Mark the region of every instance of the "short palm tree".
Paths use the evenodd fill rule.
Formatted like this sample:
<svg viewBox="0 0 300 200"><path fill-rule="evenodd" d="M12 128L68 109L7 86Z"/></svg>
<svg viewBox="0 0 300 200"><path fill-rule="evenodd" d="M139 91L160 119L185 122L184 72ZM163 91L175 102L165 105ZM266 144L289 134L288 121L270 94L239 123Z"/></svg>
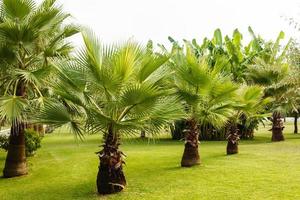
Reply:
<svg viewBox="0 0 300 200"><path fill-rule="evenodd" d="M206 126L209 124L219 129L224 127L234 112L233 107L235 104L235 92L238 87L227 77L222 73L223 65L216 65L212 67L208 64L206 57L197 57L190 44L187 41L185 53L181 48L174 47L171 63L175 71L173 84L185 107L186 112L188 116L186 120L187 129L185 130L186 136L185 143L185 147L181 163L181 166L188 167L195 165L200 164L200 158L198 150L198 144L199 126Z"/></svg>
<svg viewBox="0 0 300 200"><path fill-rule="evenodd" d="M274 112L271 119L272 123L272 141L280 141L284 140L283 131L284 128L282 120L282 114L286 112L286 107L289 106L288 101L287 93L295 86L295 82L291 78L290 68L289 63L286 56L289 46L290 42L282 48L280 48L280 40L284 38L284 33L281 31L275 43L271 42L265 43L264 48L266 49L264 53L255 59L254 64L249 66L247 70L247 74L248 84L255 84L259 85L264 86L265 90L265 97L272 97L273 101L272 107L268 108Z"/></svg>
<svg viewBox="0 0 300 200"><path fill-rule="evenodd" d="M72 48L70 44L64 41L68 37L78 32L74 26L61 24L70 16L62 12L61 7L55 6L55 0L46 0L37 6L33 0L0 0L0 87L1 96L0 101L0 120L5 120L11 123L11 131L8 152L3 173L4 177L12 177L27 174L25 151L24 131L26 123L30 121L43 101L44 91L47 87L46 81L51 75L52 67L48 60L55 57L66 57Z"/></svg>
<svg viewBox="0 0 300 200"><path fill-rule="evenodd" d="M51 102L45 106L45 110L41 113L40 118L44 123L60 125L68 124L74 132L80 135L84 131L98 133L103 133L103 143L102 148L98 153L100 161L99 169L97 179L97 186L99 194L107 194L121 191L126 186L126 180L123 172L124 154L119 150L120 138L123 134L127 134L140 133L141 129L149 133L156 133L172 120L182 117L183 113L182 107L176 98L172 96L173 90L166 87L165 80L166 76L172 72L163 64L168 60L168 56L154 52L135 43L130 41L120 45L103 46L89 30L83 32L84 47L73 60L66 62L55 62L59 73L60 79L54 86L54 93L60 96L60 100Z"/></svg>
<svg viewBox="0 0 300 200"><path fill-rule="evenodd" d="M227 146L227 154L234 154L238 153L238 141L240 137L241 130L237 127L241 120L245 120L244 124L249 124L253 120L259 121L270 115L265 112L266 107L270 102L270 98L264 98L264 91L262 87L256 86L248 86L242 85L237 92L236 104L234 105L235 111L230 120L229 127L229 133L227 137L228 141Z"/></svg>

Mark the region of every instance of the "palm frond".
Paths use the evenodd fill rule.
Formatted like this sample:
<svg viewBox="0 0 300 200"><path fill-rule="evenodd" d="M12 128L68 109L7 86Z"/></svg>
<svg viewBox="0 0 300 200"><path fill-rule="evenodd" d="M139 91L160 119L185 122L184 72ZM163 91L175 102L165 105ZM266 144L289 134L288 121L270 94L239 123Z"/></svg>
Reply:
<svg viewBox="0 0 300 200"><path fill-rule="evenodd" d="M28 103L26 100L19 96L4 96L0 98L0 119L5 119L11 122L16 121L14 120L22 121L25 117L25 113L26 107Z"/></svg>

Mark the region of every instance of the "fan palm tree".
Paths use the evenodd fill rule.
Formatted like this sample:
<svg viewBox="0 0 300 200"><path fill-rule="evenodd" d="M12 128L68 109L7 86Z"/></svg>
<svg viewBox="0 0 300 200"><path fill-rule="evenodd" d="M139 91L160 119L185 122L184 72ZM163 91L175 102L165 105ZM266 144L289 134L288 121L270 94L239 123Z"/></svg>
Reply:
<svg viewBox="0 0 300 200"><path fill-rule="evenodd" d="M212 67L209 65L206 57L197 57L190 44L191 43L186 42L186 49L185 53L181 48L174 47L171 63L175 71L173 84L184 105L188 116L186 120L186 128L185 148L181 162L181 166L188 167L195 165L200 164L200 158L198 150L198 145L199 125L204 126L210 124L217 128L223 128L234 112L233 107L235 103L235 92L238 87L226 76L222 73L223 65L216 64Z"/></svg>
<svg viewBox="0 0 300 200"><path fill-rule="evenodd" d="M227 146L227 154L234 154L238 153L238 142L240 138L240 131L237 126L241 120L245 120L244 124L249 124L253 120L257 121L265 118L270 115L264 112L268 103L270 103L270 98L264 98L264 91L262 87L256 86L248 86L242 85L237 92L236 105L234 106L235 112L233 116L231 117L229 125L229 133L227 137L228 141Z"/></svg>
<svg viewBox="0 0 300 200"><path fill-rule="evenodd" d="M265 87L265 97L272 97L274 101L272 107L269 109L273 110L273 114L271 119L272 123L272 141L280 141L284 140L283 131L284 127L281 119L283 113L285 113L290 105L288 99L287 93L295 86L295 82L291 78L290 67L288 61L287 63L286 55L290 42L282 48L280 48L280 40L284 38L284 33L281 31L277 39L273 44L273 42L265 43L263 47L267 50L259 57L255 59L255 64L251 65L247 70L247 76L249 84L256 84L261 85Z"/></svg>
<svg viewBox="0 0 300 200"><path fill-rule="evenodd" d="M48 60L55 57L66 57L69 53L72 47L69 43L65 42L65 38L69 37L78 32L76 27L72 25L61 25L70 15L63 13L62 8L55 5L55 0L46 0L38 5L32 0L0 0L0 77L1 81L0 116L1 120L5 120L11 123L11 131L8 152L3 173L4 177L12 177L27 174L27 170L25 153L24 130L27 122L29 122L37 110L43 102L46 86L46 81L51 75L52 67Z"/></svg>
<svg viewBox="0 0 300 200"><path fill-rule="evenodd" d="M120 137L124 134L131 134L135 133L139 134L141 130L154 133L158 133L169 121L179 118L183 115L183 110L181 105L176 98L172 94L172 89L166 87L165 81L165 77L172 72L163 64L170 58L163 54L156 53L133 42L129 41L124 44L107 46L102 45L90 31L87 30L83 32L84 47L73 60L66 62L55 62L61 78L54 86L54 93L60 96L61 99L47 104L39 117L44 123L58 125L68 124L72 129L74 133L81 135L84 131L98 133L103 133L103 143L102 148L98 153L100 161L97 179L97 189L100 194L108 194L121 191L126 186L126 179L123 171L124 155L119 149L120 141Z"/></svg>

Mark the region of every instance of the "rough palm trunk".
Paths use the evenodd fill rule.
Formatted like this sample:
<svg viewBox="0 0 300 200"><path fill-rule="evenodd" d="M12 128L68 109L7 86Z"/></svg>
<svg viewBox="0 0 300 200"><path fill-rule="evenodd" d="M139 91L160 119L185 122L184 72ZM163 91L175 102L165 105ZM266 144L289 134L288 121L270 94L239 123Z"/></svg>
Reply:
<svg viewBox="0 0 300 200"><path fill-rule="evenodd" d="M123 190L126 185L126 181L125 176L123 172L122 166L124 163L123 158L123 154L118 148L120 144L119 141L119 137L114 132L113 128L110 126L107 134L105 137L105 141L103 145L103 150L98 152L100 161L99 169L97 177L97 189L99 194L109 194L119 192Z"/></svg>
<svg viewBox="0 0 300 200"><path fill-rule="evenodd" d="M269 130L272 131L272 141L282 141L284 140L283 131L284 128L280 113L275 111L274 113L273 111L272 122L272 128Z"/></svg>
<svg viewBox="0 0 300 200"><path fill-rule="evenodd" d="M238 142L240 138L239 137L238 133L238 129L236 125L231 125L230 132L227 138L228 141L227 146L227 155L236 154L238 153Z"/></svg>
<svg viewBox="0 0 300 200"><path fill-rule="evenodd" d="M16 120L12 123L11 130L11 131L9 139L9 144L8 151L3 172L3 176L8 178L11 177L21 176L26 174L28 173L26 161L25 146L25 126L24 122L23 122ZM16 95L24 97L25 93L25 84L21 81L20 81L17 87Z"/></svg>
<svg viewBox="0 0 300 200"><path fill-rule="evenodd" d="M145 130L142 130L140 135L140 139L141 137L142 139L146 138Z"/></svg>
<svg viewBox="0 0 300 200"><path fill-rule="evenodd" d="M190 119L186 121L187 128L185 131L186 135L185 142L185 147L181 162L181 166L184 167L189 167L200 164L200 158L198 148L198 143L199 129L197 125L197 123L195 119Z"/></svg>
<svg viewBox="0 0 300 200"><path fill-rule="evenodd" d="M294 120L294 133L297 134L298 132L298 126L297 122L298 118L298 113L295 113Z"/></svg>

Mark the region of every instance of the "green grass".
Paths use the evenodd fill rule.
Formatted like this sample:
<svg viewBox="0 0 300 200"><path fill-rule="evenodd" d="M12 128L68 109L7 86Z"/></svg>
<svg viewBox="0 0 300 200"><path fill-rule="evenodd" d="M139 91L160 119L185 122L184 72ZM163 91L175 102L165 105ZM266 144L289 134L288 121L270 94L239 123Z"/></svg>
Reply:
<svg viewBox="0 0 300 200"><path fill-rule="evenodd" d="M0 200L21 200L26 199L30 200L81 199L124 199L128 200L137 199L155 199L159 200L174 199L182 200L187 199L208 200L221 199L241 200L250 199L300 199L300 135L291 134L291 125L285 132L286 141L277 143L270 143L270 134L265 127L261 129L253 141L242 141L239 146L240 154L226 157L225 152L226 142L201 142L200 148L202 165L191 168L181 168L179 164L183 150L183 142L176 142L166 139L157 140L154 142L140 141L125 139L122 148L127 155L125 170L128 185L124 191L116 195L102 196L97 196L95 186L98 162L98 157L94 154L98 149L100 135L87 136L85 141L76 144L72 135L56 133L45 137L41 148L35 157L28 159L29 167L29 175L19 178L6 179L0 178ZM2 171L6 152L0 150L0 170Z"/></svg>

